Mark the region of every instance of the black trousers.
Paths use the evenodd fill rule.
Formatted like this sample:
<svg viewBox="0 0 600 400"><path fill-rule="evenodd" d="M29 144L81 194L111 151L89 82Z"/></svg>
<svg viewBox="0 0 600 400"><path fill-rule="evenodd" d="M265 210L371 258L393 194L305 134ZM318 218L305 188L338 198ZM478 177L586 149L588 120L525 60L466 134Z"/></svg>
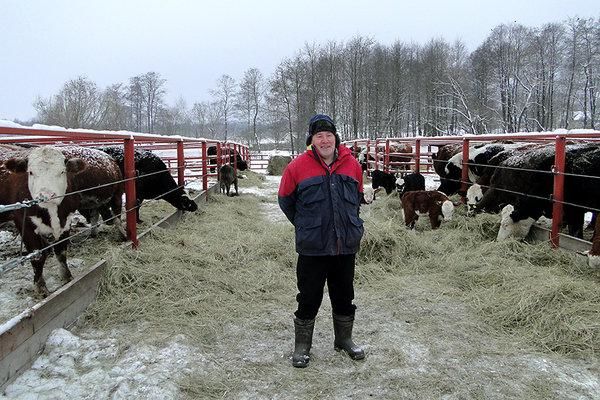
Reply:
<svg viewBox="0 0 600 400"><path fill-rule="evenodd" d="M355 267L355 254L348 255L328 256L309 256L299 255L297 265L297 284L299 292L296 297L299 306L294 315L300 319L311 319L315 318L322 302L325 282L327 282L329 295L333 313L346 316L354 316L356 307L352 302L354 298L354 290L353 283Z"/></svg>

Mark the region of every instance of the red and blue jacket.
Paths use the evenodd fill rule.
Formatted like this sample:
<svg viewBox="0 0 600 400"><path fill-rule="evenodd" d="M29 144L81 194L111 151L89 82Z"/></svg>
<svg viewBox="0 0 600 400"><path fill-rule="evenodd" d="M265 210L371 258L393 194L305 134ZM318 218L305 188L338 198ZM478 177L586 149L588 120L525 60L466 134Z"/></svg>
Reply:
<svg viewBox="0 0 600 400"><path fill-rule="evenodd" d="M284 171L279 188L278 196L279 206L295 228L297 254L315 256L353 254L357 252L364 231L363 222L359 215L360 201L362 197L363 187L361 167L348 148L340 144L337 157L329 167L324 163L316 151L311 148L291 162Z"/></svg>

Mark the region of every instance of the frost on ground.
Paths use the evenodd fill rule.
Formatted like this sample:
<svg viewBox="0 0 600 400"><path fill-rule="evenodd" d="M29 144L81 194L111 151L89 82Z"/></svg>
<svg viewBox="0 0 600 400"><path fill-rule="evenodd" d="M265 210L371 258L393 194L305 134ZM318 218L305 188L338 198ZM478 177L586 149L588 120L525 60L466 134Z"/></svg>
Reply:
<svg viewBox="0 0 600 400"><path fill-rule="evenodd" d="M160 348L148 345L133 343L127 347L121 346L113 337L127 332L114 332L110 335L99 332L78 336L64 329L59 329L52 332L47 341L44 352L34 363L31 368L6 389L5 394L6 398L35 399L174 399L178 397L178 388L173 378L190 371L190 365L203 359L186 345L183 336L179 335L173 337L171 342Z"/></svg>

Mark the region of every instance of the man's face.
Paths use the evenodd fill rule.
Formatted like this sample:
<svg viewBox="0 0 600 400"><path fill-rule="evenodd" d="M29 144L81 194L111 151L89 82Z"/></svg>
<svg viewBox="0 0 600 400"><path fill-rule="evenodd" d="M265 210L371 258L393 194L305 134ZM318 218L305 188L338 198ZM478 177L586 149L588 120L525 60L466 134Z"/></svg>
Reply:
<svg viewBox="0 0 600 400"><path fill-rule="evenodd" d="M335 136L332 132L326 131L316 132L312 137L312 144L319 154L323 159L328 159L334 156L335 148Z"/></svg>

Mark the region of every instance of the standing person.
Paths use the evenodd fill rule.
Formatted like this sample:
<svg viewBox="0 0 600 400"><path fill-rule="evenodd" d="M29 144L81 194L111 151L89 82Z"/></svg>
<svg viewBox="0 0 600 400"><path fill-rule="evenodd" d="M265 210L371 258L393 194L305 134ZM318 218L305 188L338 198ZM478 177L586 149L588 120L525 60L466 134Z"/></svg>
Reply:
<svg viewBox="0 0 600 400"><path fill-rule="evenodd" d="M333 345L337 351L343 350L354 360L364 359L365 355L363 349L352 342L352 332L355 312L353 283L355 267L355 257L364 231L363 222L359 217L360 200L363 188L361 167L346 146L342 146L333 121L328 115L318 114L311 118L306 141L307 151L291 162L284 170L278 194L280 208L295 228L296 248L298 259L296 268L298 293L296 297L298 305L294 320L295 330L295 347L292 359L292 366L302 368L308 366L315 319L322 301L325 282L327 282L332 309L335 340Z"/></svg>

